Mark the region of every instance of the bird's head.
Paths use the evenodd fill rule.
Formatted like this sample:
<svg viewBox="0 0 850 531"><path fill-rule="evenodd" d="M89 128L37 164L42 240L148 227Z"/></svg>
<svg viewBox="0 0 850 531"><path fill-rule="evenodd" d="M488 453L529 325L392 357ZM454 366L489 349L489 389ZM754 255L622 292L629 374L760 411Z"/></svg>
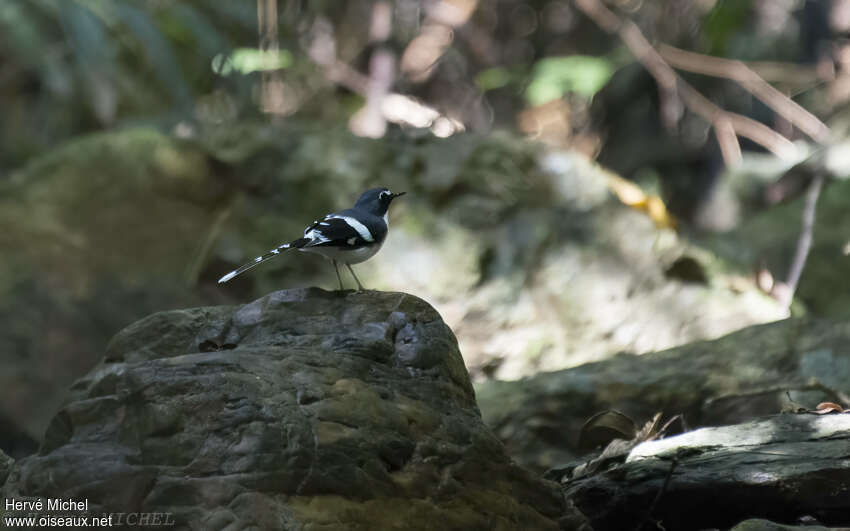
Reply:
<svg viewBox="0 0 850 531"><path fill-rule="evenodd" d="M364 210L378 216L385 216L392 200L403 195L407 192L394 193L386 188L374 188L363 193L355 205L355 208Z"/></svg>

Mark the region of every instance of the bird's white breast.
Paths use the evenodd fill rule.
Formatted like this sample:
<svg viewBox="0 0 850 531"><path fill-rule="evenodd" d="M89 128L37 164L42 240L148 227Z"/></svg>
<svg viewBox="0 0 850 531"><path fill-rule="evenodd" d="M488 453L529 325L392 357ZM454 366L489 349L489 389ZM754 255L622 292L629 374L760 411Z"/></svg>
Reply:
<svg viewBox="0 0 850 531"><path fill-rule="evenodd" d="M375 255L379 250L382 244L375 244L351 250L346 250L339 248L318 246L301 248L300 251L320 254L326 258L351 265L363 262Z"/></svg>

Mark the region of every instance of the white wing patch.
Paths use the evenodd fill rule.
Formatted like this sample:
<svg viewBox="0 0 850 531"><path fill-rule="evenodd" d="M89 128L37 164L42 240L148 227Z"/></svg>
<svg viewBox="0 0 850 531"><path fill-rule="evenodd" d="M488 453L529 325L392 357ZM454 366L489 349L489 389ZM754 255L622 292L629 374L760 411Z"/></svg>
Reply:
<svg viewBox="0 0 850 531"><path fill-rule="evenodd" d="M316 221L315 219L314 222L306 228L305 227L304 233L304 237L308 237L309 239L308 233L312 232L311 228L316 226L318 223L317 219Z"/></svg>
<svg viewBox="0 0 850 531"><path fill-rule="evenodd" d="M320 231L314 230L310 230L304 233L304 237L310 239L312 244L321 243L329 241L329 239L323 235Z"/></svg>
<svg viewBox="0 0 850 531"><path fill-rule="evenodd" d="M374 238L373 236L367 227L353 217L336 215L331 215L330 218L342 219L344 221L353 229L359 234L362 239L368 242L373 242Z"/></svg>

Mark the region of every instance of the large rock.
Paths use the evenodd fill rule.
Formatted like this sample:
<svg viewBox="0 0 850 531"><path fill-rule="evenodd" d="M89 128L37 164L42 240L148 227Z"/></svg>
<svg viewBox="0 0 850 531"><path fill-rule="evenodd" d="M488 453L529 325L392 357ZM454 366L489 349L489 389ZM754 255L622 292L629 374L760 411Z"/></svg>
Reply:
<svg viewBox="0 0 850 531"><path fill-rule="evenodd" d="M659 411L669 416L681 413L689 428L743 422L754 417L805 406L811 408L823 400L843 402L850 391L850 324L808 319L790 319L784 321L751 327L716 340L701 342L641 356L621 355L608 360L561 371L540 374L532 378L515 382L486 382L477 387L479 404L485 420L505 443L510 454L523 465L541 470L575 460L582 452L577 443L584 423L592 414L609 409L620 410L640 425Z"/></svg>
<svg viewBox="0 0 850 531"><path fill-rule="evenodd" d="M10 468L15 461L4 453L5 452L0 451L0 485L3 485L9 473Z"/></svg>
<svg viewBox="0 0 850 531"><path fill-rule="evenodd" d="M538 479L509 460L497 438L483 425L456 340L435 310L418 298L398 293L307 290L278 291L244 306L189 309L154 314L126 328L113 339L101 364L74 385L71 398L52 421L39 454L17 460L2 494L7 497L68 497L88 499L91 512L169 512L180 528L338 529L396 528L429 529L438 521L443 529L556 529L565 504L555 484Z"/></svg>
<svg viewBox="0 0 850 531"><path fill-rule="evenodd" d="M434 304L456 334L473 379L513 379L607 358L621 351L644 353L720 336L740 328L785 317L785 310L737 272L730 273L723 263L670 230L659 230L647 215L621 203L609 190L609 174L583 157L571 152L542 153L541 146L506 135L457 135L444 140L397 135L379 142L354 137L341 129L315 130L297 127L279 136L241 128L210 139L209 151L238 166L245 196L212 251L214 256L235 266L275 246L283 234L299 233L292 221L304 210L307 222L324 209L346 207L362 188L379 183L410 192L390 212L391 231L382 252L357 270L367 287L391 290L401 288ZM226 285L225 293L258 295L284 285L336 285L330 268L317 267L313 278L294 275L306 257L287 257ZM244 183L256 184L251 167L267 168L261 195ZM336 199L322 204L310 199L330 195ZM279 146L281 136L289 143L285 155ZM682 272L682 264L690 265L691 271Z"/></svg>
<svg viewBox="0 0 850 531"><path fill-rule="evenodd" d="M654 527L656 522L667 529L696 529L729 528L745 518L763 518L789 524L807 519L833 526L850 526L850 461L847 457L850 446L850 414L787 414L736 425L700 429L674 437L640 444L631 451L625 463L601 472L573 479L565 476L565 493L590 520L595 529L632 529L642 522L646 528Z"/></svg>
<svg viewBox="0 0 850 531"><path fill-rule="evenodd" d="M287 121L282 127L235 125L188 141L147 129L130 129L82 138L41 156L0 185L0 254L0 310L0 414L31 439L39 439L68 386L90 368L114 331L152 312L167 308L214 305L249 300L282 287L337 286L333 270L320 256L294 252L221 286L215 282L223 273L293 236L322 213L348 207L363 189L381 184L409 192L390 212L391 230L382 252L356 270L368 288L407 291L434 304L457 335L472 377L511 379L607 358L620 351L643 353L721 335L747 325L778 319L785 311L746 281L729 275L723 264L669 230L659 231L648 216L620 203L608 190L608 175L579 155L567 152L544 154L538 145L507 135L458 135L443 140L399 132L379 141L354 137L345 127Z"/></svg>
<svg viewBox="0 0 850 531"><path fill-rule="evenodd" d="M111 334L154 310L207 303L214 299L195 291L192 278L203 253L202 243L228 200L229 183L213 161L198 147L149 129L132 129L121 132L89 136L56 149L0 182L0 298L0 420L7 419L16 431L38 440L69 385L95 364ZM22 456L26 450L4 445L5 450Z"/></svg>

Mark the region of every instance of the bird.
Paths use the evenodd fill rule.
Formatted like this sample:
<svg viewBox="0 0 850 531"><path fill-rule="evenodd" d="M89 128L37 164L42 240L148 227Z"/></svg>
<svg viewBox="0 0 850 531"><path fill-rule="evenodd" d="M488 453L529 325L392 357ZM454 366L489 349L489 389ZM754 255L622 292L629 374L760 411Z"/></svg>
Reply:
<svg viewBox="0 0 850 531"><path fill-rule="evenodd" d="M305 229L303 237L284 243L221 277L217 283L222 284L268 260L275 258L284 251L292 249L319 254L332 261L339 282L340 290L344 289L338 267L339 262L345 264L357 283L359 291L365 290L350 265L366 261L377 253L385 241L388 231L388 209L395 198L405 195L406 192L393 193L387 187L368 189L360 197L352 208L347 209L325 215L321 221L315 221Z"/></svg>

